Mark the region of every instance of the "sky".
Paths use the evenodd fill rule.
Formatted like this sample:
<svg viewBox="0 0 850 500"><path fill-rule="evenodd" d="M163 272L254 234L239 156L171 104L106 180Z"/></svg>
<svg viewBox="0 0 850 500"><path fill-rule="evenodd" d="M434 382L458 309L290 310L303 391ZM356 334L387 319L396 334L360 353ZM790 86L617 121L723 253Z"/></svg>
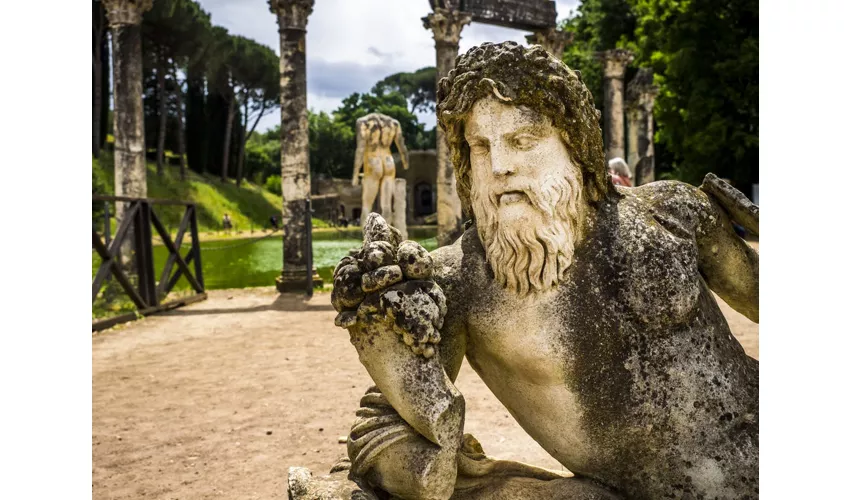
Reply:
<svg viewBox="0 0 850 500"><path fill-rule="evenodd" d="M429 0L317 0L307 26L307 106L314 111L331 112L341 104L341 100L354 92L368 92L375 83L391 74L435 65L435 49L431 32L424 28L420 19L430 11ZM279 55L279 43L276 18L270 11L266 0L197 0L211 16L212 23L227 28L230 33L245 36L270 47ZM527 32L472 22L463 29L460 42L460 54L484 42L515 41L524 45ZM558 21L565 19L580 0L557 0ZM280 123L279 111L263 117L257 130L265 130ZM434 114L420 114L418 118L430 128L436 121Z"/></svg>

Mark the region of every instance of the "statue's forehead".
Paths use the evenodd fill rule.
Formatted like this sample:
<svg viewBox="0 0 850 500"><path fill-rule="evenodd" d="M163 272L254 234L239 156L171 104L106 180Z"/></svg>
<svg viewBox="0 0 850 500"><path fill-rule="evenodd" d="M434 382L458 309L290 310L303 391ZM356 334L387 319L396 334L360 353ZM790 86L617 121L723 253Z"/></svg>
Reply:
<svg viewBox="0 0 850 500"><path fill-rule="evenodd" d="M465 119L465 129L467 134L476 133L485 133L498 130L502 131L532 125L543 125L549 123L548 117L525 105L515 105L498 99L492 96L488 96L478 100L474 103Z"/></svg>

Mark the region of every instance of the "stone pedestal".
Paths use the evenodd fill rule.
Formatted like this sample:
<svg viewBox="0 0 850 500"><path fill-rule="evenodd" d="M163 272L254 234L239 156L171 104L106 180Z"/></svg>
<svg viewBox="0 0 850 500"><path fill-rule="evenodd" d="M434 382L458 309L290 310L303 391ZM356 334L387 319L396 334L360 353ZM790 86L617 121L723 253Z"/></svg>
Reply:
<svg viewBox="0 0 850 500"><path fill-rule="evenodd" d="M632 166L634 174L634 185L637 186L654 181L654 142L653 113L654 102L659 89L653 85L653 75L650 69L642 68L628 84L626 92L627 136L628 164Z"/></svg>
<svg viewBox="0 0 850 500"><path fill-rule="evenodd" d="M603 133L606 149L606 160L618 157L625 158L624 110L623 102L624 94L624 78L627 65L633 60L633 54L625 49L615 49L597 53L597 58L603 63L604 111Z"/></svg>
<svg viewBox="0 0 850 500"><path fill-rule="evenodd" d="M307 289L307 268L308 252L312 251L308 243L306 220L306 201L310 192L310 184L306 80L306 25L314 4L314 0L269 0L270 11L276 14L279 28L280 48L281 167L283 250L283 269L276 286L280 292L303 291Z"/></svg>
<svg viewBox="0 0 850 500"><path fill-rule="evenodd" d="M391 225L400 231L404 240L408 239L408 234L406 225L407 211L407 188L405 179L395 178L393 202Z"/></svg>
<svg viewBox="0 0 850 500"><path fill-rule="evenodd" d="M563 55L564 50L567 45L572 42L573 34L553 27L543 30L539 30L526 37L527 42L531 45L540 45L557 59L561 60Z"/></svg>
<svg viewBox="0 0 850 500"><path fill-rule="evenodd" d="M436 131L438 168L437 175L437 191L438 245L443 246L451 243L462 234L462 209L460 200L457 194L453 169L449 156L448 146L442 129L438 126ZM448 74L454 67L459 48L459 42L462 28L472 20L471 15L460 11L436 7L433 12L422 18L424 27L432 31L436 49L436 75L437 82Z"/></svg>

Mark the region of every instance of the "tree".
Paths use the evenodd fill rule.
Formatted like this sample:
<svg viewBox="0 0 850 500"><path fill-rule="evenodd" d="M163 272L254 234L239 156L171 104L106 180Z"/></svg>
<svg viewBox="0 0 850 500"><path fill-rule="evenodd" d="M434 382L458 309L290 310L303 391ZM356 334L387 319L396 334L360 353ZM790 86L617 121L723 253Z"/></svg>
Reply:
<svg viewBox="0 0 850 500"><path fill-rule="evenodd" d="M735 2L711 2L707 0L695 0L688 2L672 2L668 0L633 0L638 17L635 47L640 63L653 67L660 90L655 109L657 128L656 137L677 159L667 175L693 183L700 183L705 174L710 171L732 180L735 185L746 192L751 184L758 181L758 2L754 0L739 0Z"/></svg>
<svg viewBox="0 0 850 500"><path fill-rule="evenodd" d="M93 48L93 123L92 131L93 147L93 157L99 158L101 148L105 139L106 131L106 114L109 108L109 91L108 86L109 74L108 26L103 5L101 1L93 1L93 16L92 20Z"/></svg>
<svg viewBox="0 0 850 500"><path fill-rule="evenodd" d="M245 155L245 143L251 137L258 123L262 117L275 109L279 104L280 79L279 72L279 58L273 50L252 40L242 37L234 37L235 45L233 72L232 76L233 94L242 111L242 123L239 146L239 153L236 177L237 186L241 185ZM248 125L252 122L249 130Z"/></svg>
<svg viewBox="0 0 850 500"><path fill-rule="evenodd" d="M436 108L436 68L431 66L422 68L413 72L402 72L393 74L376 83L371 92L377 95L383 95L394 91L403 95L408 100L411 112L434 112Z"/></svg>
<svg viewBox="0 0 850 500"><path fill-rule="evenodd" d="M145 15L143 25L146 58L156 75L156 97L158 105L157 168L158 175L162 173L168 116L168 101L170 96L175 100L174 107L177 123L177 138L180 162L181 177L185 178L185 140L183 132L183 84L178 77L178 69L185 71L190 62L201 58L208 43L210 24L209 15L193 0L158 0Z"/></svg>
<svg viewBox="0 0 850 500"><path fill-rule="evenodd" d="M562 22L561 28L573 34L573 41L565 49L563 60L570 68L581 72L582 79L594 97L595 104L598 109L603 110L603 80L601 64L594 55L598 52L623 46L634 40L636 16L628 0L583 0L576 11L571 12L567 19ZM626 77L627 82L635 72L634 68L629 68Z"/></svg>

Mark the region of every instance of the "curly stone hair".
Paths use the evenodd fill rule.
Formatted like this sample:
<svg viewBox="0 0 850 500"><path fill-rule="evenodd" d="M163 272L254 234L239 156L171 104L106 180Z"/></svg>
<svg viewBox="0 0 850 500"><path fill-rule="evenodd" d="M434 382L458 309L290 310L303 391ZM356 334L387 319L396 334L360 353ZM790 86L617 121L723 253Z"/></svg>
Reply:
<svg viewBox="0 0 850 500"><path fill-rule="evenodd" d="M539 46L523 47L514 42L497 43L486 43L473 48L457 59L456 67L438 83L437 98L438 123L445 133L457 181L457 189L466 215L473 216L470 198L471 184L469 147L464 136L464 120L477 100L491 94L514 105L524 105L550 118L554 126L560 130L573 160L581 168L586 200L593 203L616 193L607 170L599 121L600 113L595 108L591 94L581 80L579 75Z"/></svg>

